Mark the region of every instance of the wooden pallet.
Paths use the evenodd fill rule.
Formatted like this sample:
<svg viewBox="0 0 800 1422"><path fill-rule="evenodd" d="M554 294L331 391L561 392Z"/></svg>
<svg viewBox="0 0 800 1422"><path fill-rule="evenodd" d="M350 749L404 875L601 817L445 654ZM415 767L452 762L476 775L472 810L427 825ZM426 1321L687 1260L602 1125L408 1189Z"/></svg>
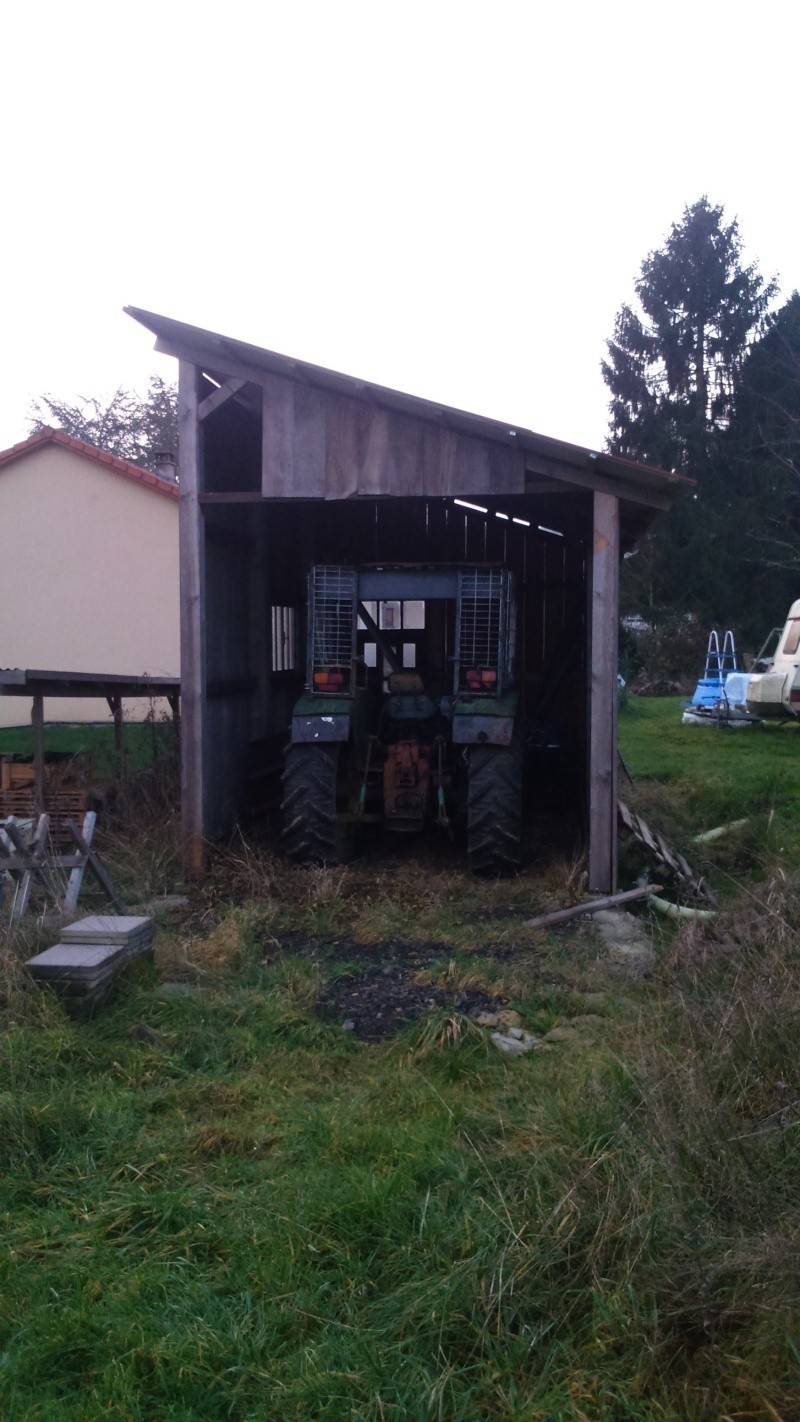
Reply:
<svg viewBox="0 0 800 1422"><path fill-rule="evenodd" d="M66 824L70 820L80 822L87 808L87 796L84 790L72 788L55 788L45 785L44 808L49 817L50 835L54 848L68 849L74 844ZM34 785L18 784L13 788L0 791L0 819L11 817L24 820L37 818L37 810Z"/></svg>

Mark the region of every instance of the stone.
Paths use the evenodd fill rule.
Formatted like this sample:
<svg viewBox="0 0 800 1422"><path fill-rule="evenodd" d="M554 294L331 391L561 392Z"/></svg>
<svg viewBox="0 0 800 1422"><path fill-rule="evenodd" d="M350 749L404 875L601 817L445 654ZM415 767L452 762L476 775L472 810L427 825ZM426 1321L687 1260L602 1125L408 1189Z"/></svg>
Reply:
<svg viewBox="0 0 800 1422"><path fill-rule="evenodd" d="M634 915L624 911L608 909L595 914L592 920L598 933L617 959L630 963L633 970L637 971L650 962L654 956L652 944L640 922Z"/></svg>
<svg viewBox="0 0 800 1422"><path fill-rule="evenodd" d="M513 1028L517 1029L522 1027L522 1019L516 1011L509 1009L502 1009L495 1012L481 1011L475 1015L474 1020L477 1025L489 1028L495 1028L507 1033Z"/></svg>
<svg viewBox="0 0 800 1422"><path fill-rule="evenodd" d="M543 1039L546 1042L574 1042L578 1040L579 1034L573 1027L564 1025L556 1027L547 1032Z"/></svg>
<svg viewBox="0 0 800 1422"><path fill-rule="evenodd" d="M625 911L606 909L593 915L593 923L605 941L620 944L625 942L644 941L644 934L639 920L633 915Z"/></svg>
<svg viewBox="0 0 800 1422"><path fill-rule="evenodd" d="M589 1013L579 1015L569 1019L569 1026L580 1031L591 1030L598 1026L601 1027L607 1025L608 1019L596 1014Z"/></svg>
<svg viewBox="0 0 800 1422"><path fill-rule="evenodd" d="M582 1002L588 1007L592 1008L606 1006L608 999L608 995L603 992L590 992L582 995Z"/></svg>
<svg viewBox="0 0 800 1422"><path fill-rule="evenodd" d="M342 1023L342 1028L344 1031L351 1032L355 1030L355 1021L351 1018L347 1018Z"/></svg>
<svg viewBox="0 0 800 1422"><path fill-rule="evenodd" d="M145 906L144 912L149 915L156 916L165 916L172 913L177 913L188 909L190 902L188 896L174 894L162 896L151 901Z"/></svg>
<svg viewBox="0 0 800 1422"><path fill-rule="evenodd" d="M541 1046L539 1039L520 1029L516 1029L516 1035L506 1034L496 1031L492 1032L491 1039L498 1049L507 1054L515 1055L526 1053Z"/></svg>
<svg viewBox="0 0 800 1422"><path fill-rule="evenodd" d="M195 997L199 996L201 990L198 985L187 982L165 982L158 985L157 992L159 996L178 997L178 996L191 997Z"/></svg>

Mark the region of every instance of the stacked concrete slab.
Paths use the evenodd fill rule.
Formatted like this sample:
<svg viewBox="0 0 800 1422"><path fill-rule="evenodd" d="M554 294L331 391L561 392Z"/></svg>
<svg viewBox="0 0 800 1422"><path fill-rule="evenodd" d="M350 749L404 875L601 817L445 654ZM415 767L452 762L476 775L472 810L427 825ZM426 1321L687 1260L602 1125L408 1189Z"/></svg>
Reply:
<svg viewBox="0 0 800 1422"><path fill-rule="evenodd" d="M29 960L26 966L36 981L51 987L58 993L68 1010L79 1016L90 1016L108 994L113 980L128 961L151 950L154 934L154 920L148 916L114 915L91 915L65 928L62 933L62 941Z"/></svg>
<svg viewBox="0 0 800 1422"><path fill-rule="evenodd" d="M148 915L89 915L62 930L62 941L66 944L91 944L114 945L124 948L129 958L150 950L155 930L154 919Z"/></svg>

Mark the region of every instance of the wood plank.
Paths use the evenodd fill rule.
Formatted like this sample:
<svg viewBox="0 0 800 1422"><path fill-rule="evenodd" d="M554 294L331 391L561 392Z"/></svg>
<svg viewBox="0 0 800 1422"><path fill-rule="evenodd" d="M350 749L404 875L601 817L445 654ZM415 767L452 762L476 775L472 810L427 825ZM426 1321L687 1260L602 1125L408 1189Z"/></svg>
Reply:
<svg viewBox="0 0 800 1422"><path fill-rule="evenodd" d="M184 360L179 363L179 468L181 687L181 766L182 822L185 869L190 878L202 876L205 863L205 694L205 541L203 519L199 501L203 485L203 460L202 431L197 419L199 370Z"/></svg>
<svg viewBox="0 0 800 1422"><path fill-rule="evenodd" d="M202 422L242 390L247 382L243 379L237 378L226 381L219 389L214 391L199 402L198 407L198 420Z"/></svg>
<svg viewBox="0 0 800 1422"><path fill-rule="evenodd" d="M374 408L371 415L361 466L357 472L357 490L360 495L371 494L380 494L389 490L395 482L396 476L393 465L392 444L390 433L390 415L388 411Z"/></svg>
<svg viewBox="0 0 800 1422"><path fill-rule="evenodd" d="M121 779L123 770L123 713L122 698L117 695L111 695L106 698L113 717L114 729L115 761L115 774L117 779Z"/></svg>
<svg viewBox="0 0 800 1422"><path fill-rule="evenodd" d="M64 911L72 913L76 908L85 870L85 861L81 855L79 863L72 868L64 899ZM95 812L89 810L84 817L82 828L82 833L85 843L90 846L92 841L97 817Z"/></svg>
<svg viewBox="0 0 800 1422"><path fill-rule="evenodd" d="M250 362L240 349L235 350L230 342L220 345L213 351L206 346L190 341L181 341L180 347L164 338L157 337L154 350L193 365L201 372L206 372L215 379L223 383L230 378L240 378L247 382L259 384L263 381L266 367ZM202 398L204 394L201 388L199 394ZM278 373L282 373L282 366Z"/></svg>
<svg viewBox="0 0 800 1422"><path fill-rule="evenodd" d="M58 897L52 881L41 863L46 852L49 829L49 815L40 814L31 844L26 845L16 825L6 823L5 833L19 855L27 859L26 867L22 874L10 917L12 922L19 920L25 913L35 877L39 879L46 891L52 896Z"/></svg>
<svg viewBox="0 0 800 1422"><path fill-rule="evenodd" d="M31 716L32 722L35 777L35 805L37 814L41 815L44 810L44 740L43 731L44 725L43 702L43 696L41 692L36 692L33 696Z"/></svg>
<svg viewBox="0 0 800 1422"><path fill-rule="evenodd" d="M594 529L589 581L589 624L590 634L589 685L589 888L591 892L612 893L616 890L617 861L617 765L616 742L619 547L619 500L603 491L594 495Z"/></svg>
<svg viewBox="0 0 800 1422"><path fill-rule="evenodd" d="M537 916L523 922L523 926L529 928L540 928L568 921L577 916L594 914L604 910L639 900L661 890L662 886L658 884L653 884L631 890L600 897L594 900L572 905L566 908Z"/></svg>
<svg viewBox="0 0 800 1422"><path fill-rule="evenodd" d="M205 493L200 496L199 501L201 506L250 504L259 504L267 502L266 497L262 491L218 491Z"/></svg>
<svg viewBox="0 0 800 1422"><path fill-rule="evenodd" d="M294 487L299 490L306 490L319 496L327 492L326 455L328 398L323 392L298 383L294 390L293 461L294 473Z"/></svg>
<svg viewBox="0 0 800 1422"><path fill-rule="evenodd" d="M374 415L374 409L355 400L336 397L328 400L326 416L326 444L325 483L322 491L311 488L303 492L320 494L329 499L350 497L358 492L360 475L369 441L369 433Z"/></svg>
<svg viewBox="0 0 800 1422"><path fill-rule="evenodd" d="M23 855L10 853L0 837L0 853L4 856L0 860L0 872L20 873L31 868L31 860L28 852ZM71 854L58 854L47 857L46 868L50 869L71 870L83 866L84 862L83 857L78 853ZM0 836L3 832L0 826Z"/></svg>
<svg viewBox="0 0 800 1422"><path fill-rule="evenodd" d="M602 474L599 470L579 468L570 464L563 464L529 453L525 457L525 468L529 475L540 476L551 479L561 485L565 484L595 492L604 492L627 501L662 510L669 510L675 499L662 492L643 488L627 481ZM526 485L532 492L533 486Z"/></svg>
<svg viewBox="0 0 800 1422"><path fill-rule="evenodd" d="M159 696L180 688L180 677L135 677L120 675L28 669L11 677L4 671L0 671L0 695L17 695L31 697L38 693L44 697L83 697L100 698L115 692L123 696L138 697Z"/></svg>
<svg viewBox="0 0 800 1422"><path fill-rule="evenodd" d="M294 460L294 383L290 380L275 376L265 376L263 380L262 403L262 493L269 496L294 497L303 492L302 472L297 487Z"/></svg>
<svg viewBox="0 0 800 1422"><path fill-rule="evenodd" d="M85 857L86 867L92 872L119 914L125 914L126 906L115 887L109 875L94 849L86 840L83 834L71 819L67 824L67 829L81 852Z"/></svg>

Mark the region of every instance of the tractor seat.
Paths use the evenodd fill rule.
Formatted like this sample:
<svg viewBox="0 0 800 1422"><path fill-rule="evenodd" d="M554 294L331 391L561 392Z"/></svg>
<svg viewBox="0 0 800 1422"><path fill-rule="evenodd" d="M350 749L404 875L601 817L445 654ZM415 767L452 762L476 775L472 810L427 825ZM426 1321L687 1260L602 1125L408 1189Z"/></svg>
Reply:
<svg viewBox="0 0 800 1422"><path fill-rule="evenodd" d="M388 679L388 690L390 694L417 695L423 694L425 690L423 679L417 671L413 670L391 673Z"/></svg>
<svg viewBox="0 0 800 1422"><path fill-rule="evenodd" d="M410 670L391 674L388 679L389 698L387 704L387 714L390 720L395 722L428 721L437 714L437 708L433 700L426 694L423 680L418 671Z"/></svg>

